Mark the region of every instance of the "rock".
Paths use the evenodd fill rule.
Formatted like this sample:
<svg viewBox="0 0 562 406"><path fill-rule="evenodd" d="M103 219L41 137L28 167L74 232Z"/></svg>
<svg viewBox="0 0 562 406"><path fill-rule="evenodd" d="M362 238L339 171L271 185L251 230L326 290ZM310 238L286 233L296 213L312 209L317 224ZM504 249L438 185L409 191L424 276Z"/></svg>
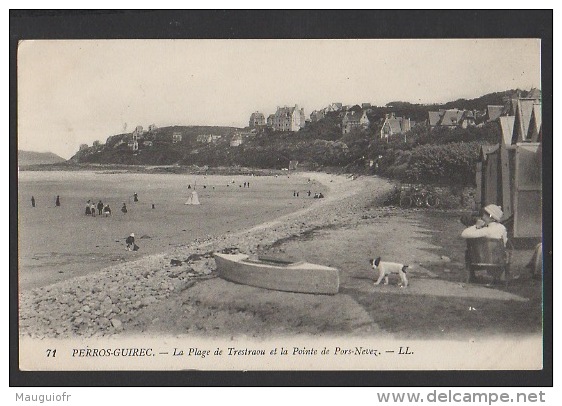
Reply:
<svg viewBox="0 0 562 406"><path fill-rule="evenodd" d="M82 307L82 312L85 313L89 313L91 310L90 306L86 305Z"/></svg>
<svg viewBox="0 0 562 406"><path fill-rule="evenodd" d="M122 323L119 319L115 318L114 317L111 321L112 326L116 329L121 329L122 327Z"/></svg>
<svg viewBox="0 0 562 406"><path fill-rule="evenodd" d="M451 260L448 256L442 255L440 258L442 262L451 262Z"/></svg>
<svg viewBox="0 0 562 406"><path fill-rule="evenodd" d="M84 319L83 317L80 317L76 318L73 322L74 326L79 326L83 324L84 323Z"/></svg>
<svg viewBox="0 0 562 406"><path fill-rule="evenodd" d="M109 327L111 323L109 319L105 317L101 317L100 319L99 317L98 323L101 328L105 328L104 329Z"/></svg>

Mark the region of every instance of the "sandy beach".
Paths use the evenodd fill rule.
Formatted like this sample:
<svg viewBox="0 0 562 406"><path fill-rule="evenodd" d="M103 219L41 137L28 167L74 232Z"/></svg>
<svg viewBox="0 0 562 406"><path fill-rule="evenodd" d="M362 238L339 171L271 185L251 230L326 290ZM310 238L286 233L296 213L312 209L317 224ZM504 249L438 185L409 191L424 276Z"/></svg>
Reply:
<svg viewBox="0 0 562 406"><path fill-rule="evenodd" d="M19 283L21 291L48 285L101 270L106 267L139 259L145 256L161 253L197 241L246 229L283 215L308 207L314 200L306 196L307 191L320 192L326 188L317 182L308 183L307 178L280 176L248 176L240 175L226 176L175 174L145 174L101 169L97 171L63 172L21 172L19 182ZM109 204L112 209L112 216L85 216L85 205L87 200ZM125 251L125 239L131 232L135 233L139 252ZM193 190L197 191L201 205L191 206L184 204ZM54 206L56 195L61 195L61 207ZM129 211L125 215L120 210L124 202ZM31 207L30 200L33 195L36 201L36 208ZM298 199L292 195L295 190L300 191ZM134 202L134 192L138 195L138 202Z"/></svg>
<svg viewBox="0 0 562 406"><path fill-rule="evenodd" d="M144 336L265 337L305 334L315 336L385 336L461 338L469 334L537 334L541 328L540 281L531 281L522 269L527 253L518 252L518 284L509 289L464 284L462 241L457 237L462 228L454 213L442 213L432 216L422 211L381 207L381 199L393 186L389 181L375 177L352 178L320 173L302 173L304 183L309 178L326 186L326 198L313 200L310 205L242 230L201 239L163 252L109 267L97 272L23 292L20 296L20 332L21 336L63 338L67 337ZM301 294L266 290L225 281L217 277L212 252L232 247L251 255L272 255L324 264L341 269L341 292L333 296ZM389 286L373 286L374 277L368 266L368 259L378 255L412 264L409 289L399 289L393 280ZM428 309L427 314L420 315L417 309ZM481 309L477 312L466 312L467 308Z"/></svg>

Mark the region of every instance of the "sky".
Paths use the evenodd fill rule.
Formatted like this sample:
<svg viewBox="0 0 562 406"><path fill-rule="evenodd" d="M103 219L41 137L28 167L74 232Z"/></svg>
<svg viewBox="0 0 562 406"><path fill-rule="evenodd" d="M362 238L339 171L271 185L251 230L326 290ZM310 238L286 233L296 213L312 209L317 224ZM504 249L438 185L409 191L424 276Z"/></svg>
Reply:
<svg viewBox="0 0 562 406"><path fill-rule="evenodd" d="M96 140L104 143L109 136L133 130L136 126L211 125L246 127L252 112L259 111L267 115L274 113L278 106L303 106L306 115L333 102L353 105L367 102L379 106L397 100L415 103L441 103L463 98L474 98L488 93L517 88L528 90L540 86L540 41L536 39L501 39L449 40L39 40L21 42L18 49L18 150L52 152L69 159L83 143L90 145Z"/></svg>

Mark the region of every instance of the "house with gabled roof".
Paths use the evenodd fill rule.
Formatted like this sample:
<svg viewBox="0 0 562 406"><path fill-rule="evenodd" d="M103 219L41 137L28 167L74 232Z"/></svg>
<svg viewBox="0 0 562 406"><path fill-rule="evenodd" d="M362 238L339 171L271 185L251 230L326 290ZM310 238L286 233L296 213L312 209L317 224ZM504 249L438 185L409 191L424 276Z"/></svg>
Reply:
<svg viewBox="0 0 562 406"><path fill-rule="evenodd" d="M488 105L487 107L485 121L488 122L497 120L503 114L505 107L504 105Z"/></svg>
<svg viewBox="0 0 562 406"><path fill-rule="evenodd" d="M380 137L388 140L389 137L398 134L403 134L411 130L412 124L410 118L400 117L396 117L394 113L386 113L384 121L380 131Z"/></svg>
<svg viewBox="0 0 562 406"><path fill-rule="evenodd" d="M316 122L324 118L325 116L325 111L323 110L318 110L320 111L314 110L310 115L310 121L312 122Z"/></svg>
<svg viewBox="0 0 562 406"><path fill-rule="evenodd" d="M342 121L342 133L345 134L349 133L355 129L367 129L370 123L365 111L358 111L353 110L345 112Z"/></svg>
<svg viewBox="0 0 562 406"><path fill-rule="evenodd" d="M339 103L335 102L337 103L332 103L328 106L325 108L326 112L336 112L341 111L343 107L342 103Z"/></svg>
<svg viewBox="0 0 562 406"><path fill-rule="evenodd" d="M470 126L474 126L476 123L474 114L471 110L449 109L442 109L437 112L428 111L428 115L430 128L441 126L441 127L454 128L459 127L466 128Z"/></svg>
<svg viewBox="0 0 562 406"><path fill-rule="evenodd" d="M430 111L428 112L429 124L430 128L433 128L437 126L441 118L441 113L437 111Z"/></svg>

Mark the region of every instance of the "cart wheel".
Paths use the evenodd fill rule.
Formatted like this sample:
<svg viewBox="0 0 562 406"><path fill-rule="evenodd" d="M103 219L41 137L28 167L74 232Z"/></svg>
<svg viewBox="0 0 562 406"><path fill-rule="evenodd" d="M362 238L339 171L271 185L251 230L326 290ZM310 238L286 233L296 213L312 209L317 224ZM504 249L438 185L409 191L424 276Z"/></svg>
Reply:
<svg viewBox="0 0 562 406"><path fill-rule="evenodd" d="M405 196L400 198L400 207L403 208L407 208L411 207L412 203L412 201L411 197L407 196Z"/></svg>

